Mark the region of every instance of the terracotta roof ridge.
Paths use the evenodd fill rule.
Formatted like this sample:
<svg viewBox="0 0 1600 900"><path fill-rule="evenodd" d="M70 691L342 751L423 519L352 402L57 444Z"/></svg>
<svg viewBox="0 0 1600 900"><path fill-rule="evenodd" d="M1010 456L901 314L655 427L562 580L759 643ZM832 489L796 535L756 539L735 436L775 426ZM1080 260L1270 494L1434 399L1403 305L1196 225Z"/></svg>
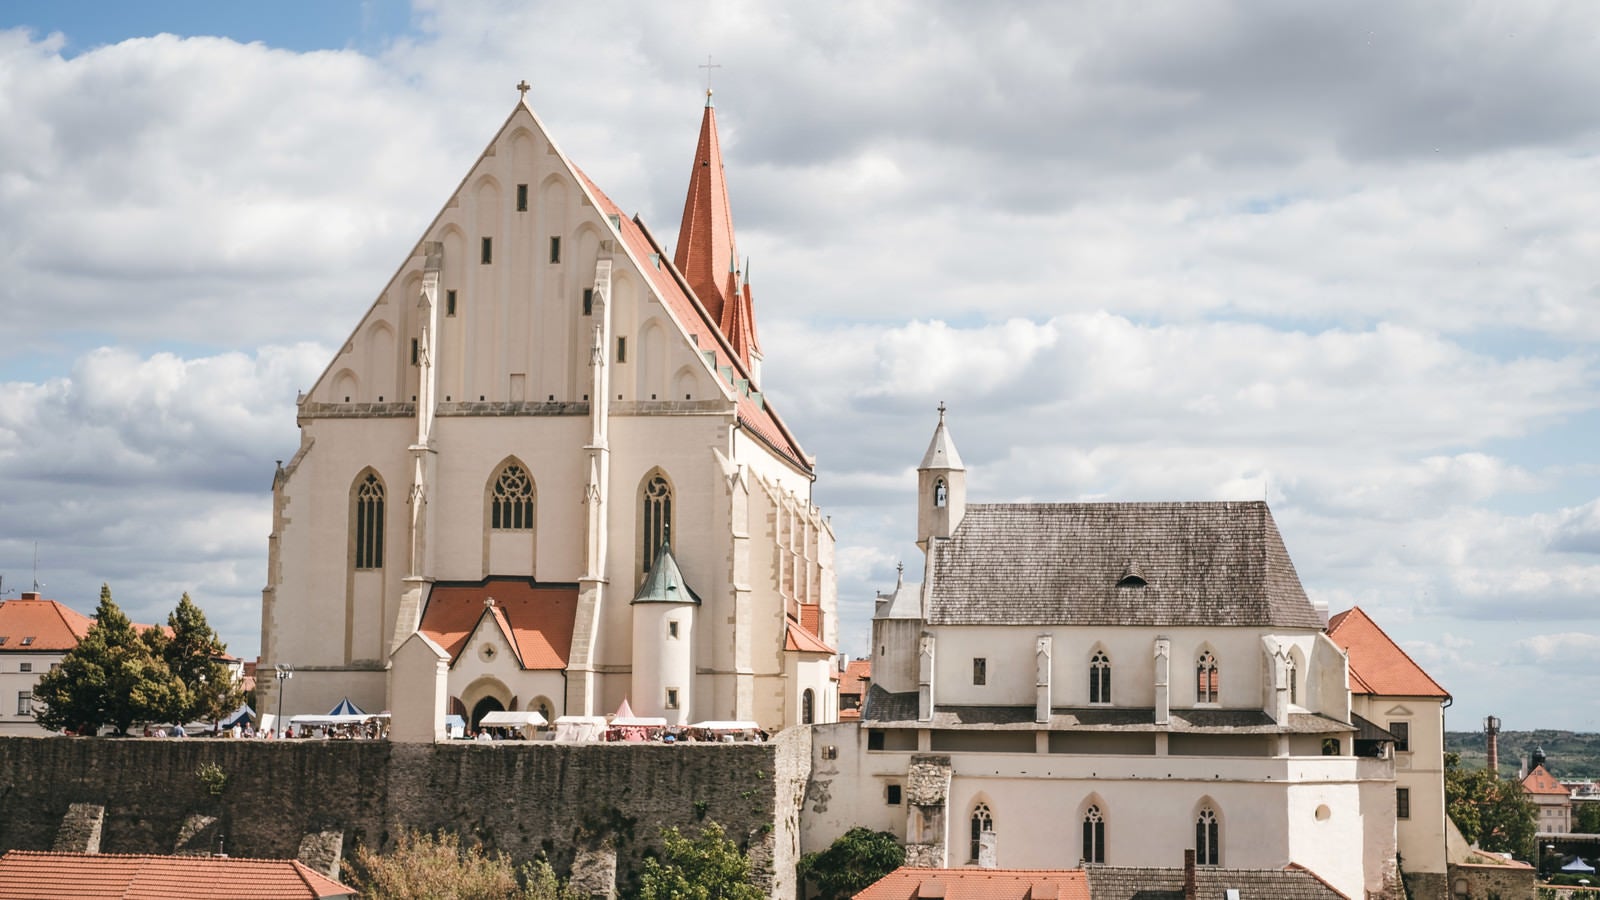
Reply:
<svg viewBox="0 0 1600 900"><path fill-rule="evenodd" d="M1347 612L1358 613L1360 620L1365 622L1396 652L1442 695L1447 697L1452 696L1422 667L1369 616L1357 605Z"/></svg>

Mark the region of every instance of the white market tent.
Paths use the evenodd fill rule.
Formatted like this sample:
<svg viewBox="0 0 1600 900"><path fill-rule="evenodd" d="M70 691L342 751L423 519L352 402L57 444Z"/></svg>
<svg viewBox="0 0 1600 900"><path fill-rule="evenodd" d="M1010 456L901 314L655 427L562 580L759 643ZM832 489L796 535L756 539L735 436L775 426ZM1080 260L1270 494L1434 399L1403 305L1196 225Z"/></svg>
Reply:
<svg viewBox="0 0 1600 900"><path fill-rule="evenodd" d="M544 716L536 710L510 711L489 711L479 721L479 727L504 727L514 729L529 737L533 729L548 724Z"/></svg>
<svg viewBox="0 0 1600 900"><path fill-rule="evenodd" d="M563 715L556 719L554 740L569 742L595 742L601 739L608 724L604 716L596 716Z"/></svg>
<svg viewBox="0 0 1600 900"><path fill-rule="evenodd" d="M610 720L611 727L664 727L668 724L665 717L617 716Z"/></svg>

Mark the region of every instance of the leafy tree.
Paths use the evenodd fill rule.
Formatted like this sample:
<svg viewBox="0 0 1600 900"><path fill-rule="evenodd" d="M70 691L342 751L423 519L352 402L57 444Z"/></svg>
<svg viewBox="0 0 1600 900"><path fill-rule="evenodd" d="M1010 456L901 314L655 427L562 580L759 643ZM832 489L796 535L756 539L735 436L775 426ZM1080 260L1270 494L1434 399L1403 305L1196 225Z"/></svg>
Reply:
<svg viewBox="0 0 1600 900"><path fill-rule="evenodd" d="M79 733L94 733L109 724L118 735L125 735L132 723L156 719L180 701L184 687L141 637L113 600L109 586L103 584L94 623L77 646L65 654L59 667L42 676L33 693L41 707L36 714L37 722L49 730L69 728Z"/></svg>
<svg viewBox="0 0 1600 900"><path fill-rule="evenodd" d="M750 882L750 864L734 841L728 838L720 825L713 822L707 824L698 837L684 836L676 827L663 829L664 853L662 859L647 859L644 865L638 900L762 900L763 892Z"/></svg>
<svg viewBox="0 0 1600 900"><path fill-rule="evenodd" d="M1445 781L1447 813L1465 838L1485 850L1511 853L1518 858L1530 862L1534 860L1537 808L1527 797L1520 783L1510 779L1496 779L1486 770L1466 770L1461 767L1459 753L1445 753Z"/></svg>
<svg viewBox="0 0 1600 900"><path fill-rule="evenodd" d="M226 665L217 660L227 648L208 624L203 612L185 592L176 608L168 617L169 637L159 629L148 629L145 636L154 653L162 658L183 687L181 703L162 718L178 722L215 721L236 709L244 694Z"/></svg>
<svg viewBox="0 0 1600 900"><path fill-rule="evenodd" d="M458 836L448 833L432 835L407 830L400 835L394 850L382 855L363 845L357 848L354 859L344 862L345 879L365 897L374 900L580 900L583 894L561 883L550 866L542 860L516 869L503 853L488 854L478 847L461 847Z"/></svg>
<svg viewBox="0 0 1600 900"><path fill-rule="evenodd" d="M1579 833L1600 834L1600 802L1589 801L1574 804L1574 817L1572 831Z"/></svg>
<svg viewBox="0 0 1600 900"><path fill-rule="evenodd" d="M820 900L846 900L903 864L905 853L897 838L891 833L856 827L843 834L826 850L805 855L799 863L798 872L802 881L808 881L818 889Z"/></svg>

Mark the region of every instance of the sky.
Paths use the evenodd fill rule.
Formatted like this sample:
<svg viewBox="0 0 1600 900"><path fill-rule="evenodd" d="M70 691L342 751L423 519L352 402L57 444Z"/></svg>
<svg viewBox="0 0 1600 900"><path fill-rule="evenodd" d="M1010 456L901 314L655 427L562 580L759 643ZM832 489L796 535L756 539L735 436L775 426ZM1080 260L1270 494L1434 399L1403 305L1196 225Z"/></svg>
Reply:
<svg viewBox="0 0 1600 900"><path fill-rule="evenodd" d="M561 149L670 246L676 233L710 71L740 249L750 257L767 395L818 463L815 495L837 534L842 650L866 653L873 594L892 586L899 561L915 572L915 472L944 401L974 501L1267 499L1308 594L1338 611L1359 604L1454 696L1447 726L1471 731L1493 713L1509 728L1600 729L1600 104L1600 5L1576 3L1127 4L842 0L780 5L757 2L76 3L22 1L0 7L0 310L0 594L31 589L91 612L103 582L137 621L160 621L188 591L239 656L257 654L274 463L296 450L295 396L308 389L517 102L518 80Z"/></svg>

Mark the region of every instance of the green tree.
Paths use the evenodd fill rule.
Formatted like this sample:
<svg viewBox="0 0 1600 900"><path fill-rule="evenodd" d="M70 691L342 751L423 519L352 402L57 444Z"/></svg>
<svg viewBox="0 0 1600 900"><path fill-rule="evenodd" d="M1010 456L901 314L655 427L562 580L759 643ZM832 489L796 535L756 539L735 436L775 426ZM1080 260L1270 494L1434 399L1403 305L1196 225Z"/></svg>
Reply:
<svg viewBox="0 0 1600 900"><path fill-rule="evenodd" d="M1448 814L1466 839L1485 850L1510 853L1525 861L1534 861L1537 808L1527 797L1520 783L1509 779L1497 779L1485 770L1466 770L1461 767L1459 753L1445 753L1445 787Z"/></svg>
<svg viewBox="0 0 1600 900"><path fill-rule="evenodd" d="M583 894L561 883L548 863L541 860L516 869L503 853L488 854L478 847L462 847L457 836L449 833L431 834L403 831L391 852L382 855L364 845L357 848L354 859L344 862L344 878L366 898L373 900L581 900Z"/></svg>
<svg viewBox="0 0 1600 900"><path fill-rule="evenodd" d="M820 900L846 900L903 864L905 853L897 838L891 833L856 826L833 842L827 850L806 854L799 863L798 874L802 881L808 882L818 890Z"/></svg>
<svg viewBox="0 0 1600 900"><path fill-rule="evenodd" d="M1574 817L1572 831L1579 833L1600 834L1600 802L1588 801L1574 804Z"/></svg>
<svg viewBox="0 0 1600 900"><path fill-rule="evenodd" d="M79 733L95 734L102 726L111 726L118 735L125 735L132 723L156 719L179 702L184 690L160 657L153 653L114 601L108 585L103 585L94 623L77 646L65 654L59 667L44 675L34 689L35 701L40 705L35 718L44 727L53 730L67 728Z"/></svg>
<svg viewBox="0 0 1600 900"><path fill-rule="evenodd" d="M734 841L728 838L720 825L714 822L707 824L697 837L684 836L676 827L663 829L664 852L661 859L645 860L638 899L646 900L762 900L764 893L750 882L750 864Z"/></svg>
<svg viewBox="0 0 1600 900"><path fill-rule="evenodd" d="M178 722L215 721L237 708L243 697L243 692L227 666L218 659L226 652L226 646L208 624L204 613L185 592L176 608L168 617L169 637L159 629L151 628L144 634L153 652L164 660L183 688L179 705L163 717Z"/></svg>

